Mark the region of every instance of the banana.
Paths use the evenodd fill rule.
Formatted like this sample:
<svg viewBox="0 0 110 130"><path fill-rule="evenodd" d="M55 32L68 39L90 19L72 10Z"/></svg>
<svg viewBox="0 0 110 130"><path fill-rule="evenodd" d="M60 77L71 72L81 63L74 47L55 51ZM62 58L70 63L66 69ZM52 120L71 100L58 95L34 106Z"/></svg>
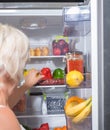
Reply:
<svg viewBox="0 0 110 130"><path fill-rule="evenodd" d="M87 116L91 113L92 107L92 100L87 106L87 108L86 106L82 112L81 110L81 114L80 112L76 117L73 117L72 122L74 123L78 123L82 121L87 118Z"/></svg>
<svg viewBox="0 0 110 130"><path fill-rule="evenodd" d="M90 98L89 98L81 103L74 106L72 105L68 105L68 106L65 111L66 115L72 117L77 116L87 105L91 102L92 98L91 96Z"/></svg>

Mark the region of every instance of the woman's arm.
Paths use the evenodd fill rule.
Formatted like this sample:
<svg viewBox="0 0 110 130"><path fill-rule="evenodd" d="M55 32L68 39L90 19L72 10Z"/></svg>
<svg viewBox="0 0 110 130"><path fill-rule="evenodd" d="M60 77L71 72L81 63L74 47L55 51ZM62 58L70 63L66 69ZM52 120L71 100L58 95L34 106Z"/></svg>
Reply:
<svg viewBox="0 0 110 130"><path fill-rule="evenodd" d="M20 125L15 115L10 109L10 108L6 106L7 107L4 107L0 108L0 130L21 130Z"/></svg>
<svg viewBox="0 0 110 130"><path fill-rule="evenodd" d="M45 76L41 75L40 75L38 71L34 69L33 68L25 78L25 83L20 87L16 87L15 90L14 90L12 95L10 95L9 100L9 105L12 109L14 107L23 96L25 92L29 89L33 87L34 83L35 84Z"/></svg>

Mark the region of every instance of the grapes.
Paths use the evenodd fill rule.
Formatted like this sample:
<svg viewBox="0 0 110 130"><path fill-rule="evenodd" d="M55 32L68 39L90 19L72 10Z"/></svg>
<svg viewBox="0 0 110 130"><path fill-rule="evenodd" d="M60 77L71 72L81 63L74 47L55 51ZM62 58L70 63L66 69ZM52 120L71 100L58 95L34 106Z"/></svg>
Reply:
<svg viewBox="0 0 110 130"><path fill-rule="evenodd" d="M63 39L58 40L57 43L54 39L52 43L53 51L53 55L64 55L69 52L69 44Z"/></svg>

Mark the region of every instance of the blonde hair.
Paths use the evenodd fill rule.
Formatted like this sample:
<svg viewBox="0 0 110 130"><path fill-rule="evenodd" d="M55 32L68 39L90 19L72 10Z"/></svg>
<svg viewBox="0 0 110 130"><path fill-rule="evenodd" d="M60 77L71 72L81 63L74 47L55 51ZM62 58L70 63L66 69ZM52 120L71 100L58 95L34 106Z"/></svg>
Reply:
<svg viewBox="0 0 110 130"><path fill-rule="evenodd" d="M29 55L29 40L25 34L21 31L11 26L7 25L0 24L0 69L3 68L4 68L5 71L10 75L12 79L17 80L17 81L21 79L23 75L23 70L24 68Z"/></svg>

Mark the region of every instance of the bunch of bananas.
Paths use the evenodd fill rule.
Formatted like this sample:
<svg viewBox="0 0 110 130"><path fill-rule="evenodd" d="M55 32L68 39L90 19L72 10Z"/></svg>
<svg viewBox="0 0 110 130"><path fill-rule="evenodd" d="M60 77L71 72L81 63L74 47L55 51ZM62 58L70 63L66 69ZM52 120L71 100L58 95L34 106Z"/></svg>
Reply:
<svg viewBox="0 0 110 130"><path fill-rule="evenodd" d="M89 98L80 103L76 104L71 102L70 105L69 103L67 107L66 105L65 111L66 115L72 118L72 120L74 123L78 123L82 121L87 118L90 114L92 110L92 97L89 97Z"/></svg>

